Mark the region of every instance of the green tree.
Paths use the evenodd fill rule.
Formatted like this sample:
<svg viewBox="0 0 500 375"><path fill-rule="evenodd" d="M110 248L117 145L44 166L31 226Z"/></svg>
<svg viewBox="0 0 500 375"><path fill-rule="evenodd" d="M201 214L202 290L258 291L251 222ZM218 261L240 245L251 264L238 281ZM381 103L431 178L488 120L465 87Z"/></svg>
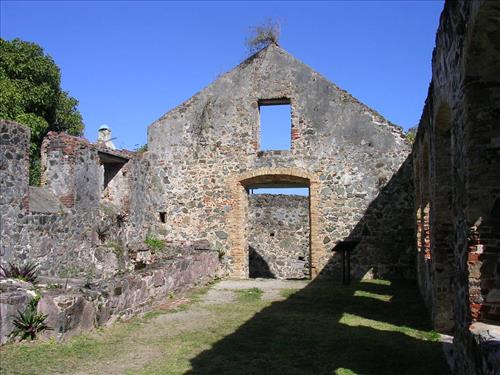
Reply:
<svg viewBox="0 0 500 375"><path fill-rule="evenodd" d="M51 57L45 54L42 48L36 44L16 39L9 41L0 38L0 118L13 120L26 125L31 129L30 167L30 184L39 184L40 176L40 150L43 139L49 131L64 131L72 135L81 135L84 127L81 115L77 108L78 104L77 100L61 89L60 84L61 77L59 68Z"/></svg>

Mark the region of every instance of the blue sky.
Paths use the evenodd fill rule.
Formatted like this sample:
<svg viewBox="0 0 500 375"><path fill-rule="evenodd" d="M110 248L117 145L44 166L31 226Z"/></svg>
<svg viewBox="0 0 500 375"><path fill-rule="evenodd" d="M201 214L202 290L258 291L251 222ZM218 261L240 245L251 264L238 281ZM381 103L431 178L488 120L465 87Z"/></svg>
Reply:
<svg viewBox="0 0 500 375"><path fill-rule="evenodd" d="M166 112L190 97L225 72L231 69L247 56L244 41L250 28L271 17L280 21L282 28L280 46L395 123L407 128L416 124L420 117L431 76L431 56L443 1L287 2L213 2L57 1L53 2L41 1L26 2L1 0L1 37L8 40L17 37L40 44L55 60L62 72L62 86L80 101L80 109L86 126L85 137L95 141L98 127L105 122L111 127L118 147L133 148L146 142L146 127Z"/></svg>

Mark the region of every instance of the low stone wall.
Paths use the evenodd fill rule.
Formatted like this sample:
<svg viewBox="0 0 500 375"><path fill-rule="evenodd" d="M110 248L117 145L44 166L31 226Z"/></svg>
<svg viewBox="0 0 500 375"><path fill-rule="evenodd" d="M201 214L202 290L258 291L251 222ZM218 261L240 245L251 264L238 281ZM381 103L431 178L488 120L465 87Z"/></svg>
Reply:
<svg viewBox="0 0 500 375"><path fill-rule="evenodd" d="M203 284L209 281L216 275L219 264L217 252L209 250L195 251L181 258L164 260L149 266L142 270L98 282L94 285L74 285L70 288L53 288L42 290L42 296L38 304L38 310L47 316L46 323L54 330L45 332L46 337L55 336L59 339L66 338L92 329L98 326L110 324L120 318L128 317L148 310L155 304L162 303L172 293L178 293L186 290L194 286ZM30 292L31 284L23 285L16 283L16 287L12 287L0 295L0 308L2 323L2 330L0 336L1 343L5 343L13 327L11 323L17 310L23 310L34 294ZM3 280L2 285L9 281Z"/></svg>
<svg viewBox="0 0 500 375"><path fill-rule="evenodd" d="M249 264L250 277L285 278L304 278L309 277L310 253L309 198L305 196L260 194L249 196L248 222Z"/></svg>

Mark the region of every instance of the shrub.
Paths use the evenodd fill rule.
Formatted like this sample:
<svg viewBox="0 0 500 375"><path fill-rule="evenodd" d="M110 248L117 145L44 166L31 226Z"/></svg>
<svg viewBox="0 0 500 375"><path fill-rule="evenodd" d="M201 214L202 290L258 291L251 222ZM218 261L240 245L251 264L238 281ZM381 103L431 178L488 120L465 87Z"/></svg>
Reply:
<svg viewBox="0 0 500 375"><path fill-rule="evenodd" d="M135 148L135 152L139 153L143 153L147 151L148 151L148 145L147 143L140 146L138 145L136 145L137 147Z"/></svg>
<svg viewBox="0 0 500 375"><path fill-rule="evenodd" d="M14 263L8 262L6 267L0 265L0 269L4 277L17 279L28 282L35 283L37 279L38 264L34 262L28 262L24 264L18 265Z"/></svg>
<svg viewBox="0 0 500 375"><path fill-rule="evenodd" d="M144 241L145 243L153 253L159 252L164 250L165 246L165 242L162 240L154 237L150 235L148 235Z"/></svg>
<svg viewBox="0 0 500 375"><path fill-rule="evenodd" d="M409 128L405 135L406 138L409 142L413 144L415 142L417 130L417 127L411 127L413 128Z"/></svg>
<svg viewBox="0 0 500 375"><path fill-rule="evenodd" d="M17 315L13 322L15 329L11 332L10 337L15 338L19 336L21 341L27 339L31 340L36 339L38 333L40 333L46 330L51 330L52 328L46 325L45 320L48 316L37 311L37 306L39 298L33 298L29 303L24 312L18 310Z"/></svg>
<svg viewBox="0 0 500 375"><path fill-rule="evenodd" d="M246 39L245 44L248 50L249 54L253 54L273 43L278 44L281 28L280 23L271 19L269 19L262 24L255 27L251 28L250 36Z"/></svg>

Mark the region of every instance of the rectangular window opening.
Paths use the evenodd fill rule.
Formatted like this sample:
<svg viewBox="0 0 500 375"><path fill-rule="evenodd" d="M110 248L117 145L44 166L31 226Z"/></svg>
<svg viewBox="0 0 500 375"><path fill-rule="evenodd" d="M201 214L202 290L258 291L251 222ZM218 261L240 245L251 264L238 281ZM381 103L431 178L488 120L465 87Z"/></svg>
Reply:
<svg viewBox="0 0 500 375"><path fill-rule="evenodd" d="M110 184L112 184L114 179L126 164L129 159L103 152L98 152L99 160L102 167L103 175L103 190L106 190ZM121 175L122 177L126 177L126 171L124 170ZM123 180L122 178L118 178L115 180ZM120 184L120 182L117 183Z"/></svg>
<svg viewBox="0 0 500 375"><path fill-rule="evenodd" d="M166 223L166 212L159 212L159 219L161 223Z"/></svg>
<svg viewBox="0 0 500 375"><path fill-rule="evenodd" d="M309 196L309 187L292 187L290 188L249 188L248 191L250 195L268 194L269 195L290 195Z"/></svg>
<svg viewBox="0 0 500 375"><path fill-rule="evenodd" d="M291 104L289 99L285 98L279 99L271 99L259 100L260 126L260 151L277 150L291 150L291 129L292 125L291 116Z"/></svg>

